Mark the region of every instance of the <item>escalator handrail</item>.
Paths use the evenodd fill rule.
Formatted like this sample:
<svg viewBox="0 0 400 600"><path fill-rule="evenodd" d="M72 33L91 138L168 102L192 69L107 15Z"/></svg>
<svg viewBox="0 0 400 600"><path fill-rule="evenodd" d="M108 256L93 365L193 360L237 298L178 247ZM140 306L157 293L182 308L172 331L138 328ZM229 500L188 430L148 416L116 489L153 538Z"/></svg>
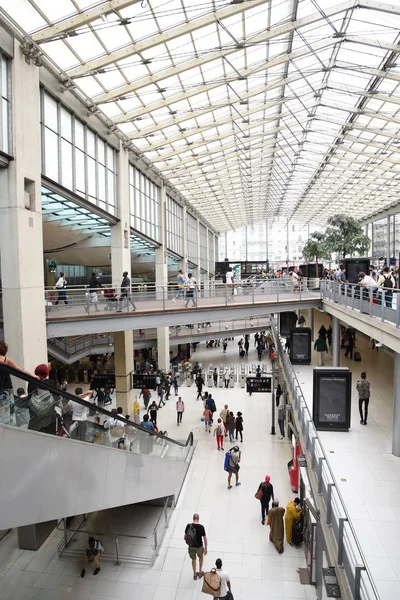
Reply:
<svg viewBox="0 0 400 600"><path fill-rule="evenodd" d="M104 415L108 418L116 418L124 423L149 435L158 437L166 440L171 443L181 447L193 446L193 433L191 430L185 443L173 439L161 433L152 432L145 428L119 415L114 414L107 410L72 394L68 392L64 392L59 388L48 382L50 380L40 380L8 365L0 364L0 372L4 372L10 375L18 378L35 385L39 388L66 399L66 400L75 402L93 410L94 407L98 412Z"/></svg>

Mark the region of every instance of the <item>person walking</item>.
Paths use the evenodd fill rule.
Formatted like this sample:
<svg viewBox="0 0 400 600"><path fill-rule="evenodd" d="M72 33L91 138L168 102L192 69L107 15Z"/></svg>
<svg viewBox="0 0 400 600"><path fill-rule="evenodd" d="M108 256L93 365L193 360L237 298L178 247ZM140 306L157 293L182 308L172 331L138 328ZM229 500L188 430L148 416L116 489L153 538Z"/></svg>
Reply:
<svg viewBox="0 0 400 600"><path fill-rule="evenodd" d="M195 290L197 289L197 283L192 274L193 273L188 273L188 277L186 281L186 300L185 307L187 308L189 304L190 301L192 301L193 306L196 307L196 303L194 297Z"/></svg>
<svg viewBox="0 0 400 600"><path fill-rule="evenodd" d="M326 339L325 335L321 335L321 333L316 341L315 340L314 346L314 350L316 350L318 354L319 367L324 365L324 353L327 352L327 348Z"/></svg>
<svg viewBox="0 0 400 600"><path fill-rule="evenodd" d="M224 449L223 445L224 441L224 429L223 425L222 420L221 418L218 418L216 425L215 425L213 434L216 438L217 445L217 449L223 451Z"/></svg>
<svg viewBox="0 0 400 600"><path fill-rule="evenodd" d="M229 574L224 568L223 570L223 564L221 559L217 558L215 562L216 572L220 579L221 585L219 593L219 600L228 600L229 598L233 598L232 591ZM228 590L230 594L228 596Z"/></svg>
<svg viewBox="0 0 400 600"><path fill-rule="evenodd" d="M174 376L172 380L172 386L174 390L174 395L177 396L178 396L178 391L179 387L178 380L176 376Z"/></svg>
<svg viewBox="0 0 400 600"><path fill-rule="evenodd" d="M184 403L181 397L179 397L177 403L176 402L177 419L177 423L178 427L182 420L183 413L185 409Z"/></svg>
<svg viewBox="0 0 400 600"><path fill-rule="evenodd" d="M196 400L198 400L202 398L202 392L204 384L205 383L202 375L200 371L199 373L198 371L196 379L197 395Z"/></svg>
<svg viewBox="0 0 400 600"><path fill-rule="evenodd" d="M294 521L299 520L301 515L301 501L297 496L293 501L289 501L286 508L285 517L285 521L286 539L288 544L292 545L292 539L293 525Z"/></svg>
<svg viewBox="0 0 400 600"><path fill-rule="evenodd" d="M233 412L229 412L226 422L229 436L229 440L232 444L234 441L235 421L234 413Z"/></svg>
<svg viewBox="0 0 400 600"><path fill-rule="evenodd" d="M233 301L234 299L234 275L232 267L228 267L228 269L225 276L226 280L227 290L227 300L229 301Z"/></svg>
<svg viewBox="0 0 400 600"><path fill-rule="evenodd" d="M332 356L332 338L333 332L332 327L330 324L328 328L326 331L326 337L329 351Z"/></svg>
<svg viewBox="0 0 400 600"><path fill-rule="evenodd" d="M63 301L65 305L69 306L67 297L66 292L67 282L66 277L64 272L60 272L60 275L54 287L57 291L57 299L55 303L56 306L61 301Z"/></svg>
<svg viewBox="0 0 400 600"><path fill-rule="evenodd" d="M231 482L232 474L235 474L236 481L235 485L240 487L241 483L239 481L239 472L240 468L241 452L238 446L234 446L230 451L230 457L228 465L228 489L232 488Z"/></svg>
<svg viewBox="0 0 400 600"><path fill-rule="evenodd" d="M277 406L278 407L280 403L280 399L282 395L282 388L280 383L278 383L277 388L275 392L276 407Z"/></svg>
<svg viewBox="0 0 400 600"><path fill-rule="evenodd" d="M225 404L223 409L221 410L220 415L221 418L223 422L225 431L225 437L228 435L227 430L228 429L227 424L227 420L229 413L229 409L227 404Z"/></svg>
<svg viewBox="0 0 400 600"><path fill-rule="evenodd" d="M217 387L218 383L218 369L216 368L214 368L213 374L213 378L214 386Z"/></svg>
<svg viewBox="0 0 400 600"><path fill-rule="evenodd" d="M156 426L157 422L157 416L158 408L157 404L153 399L153 401L148 408L148 411L147 411L150 417L150 419Z"/></svg>
<svg viewBox="0 0 400 600"><path fill-rule="evenodd" d="M385 294L385 306L392 309L393 290L396 286L395 280L392 275L390 271L389 267L385 266L377 282L379 288L384 290Z"/></svg>
<svg viewBox="0 0 400 600"><path fill-rule="evenodd" d="M184 297L185 286L186 278L184 274L182 269L180 269L177 276L177 292L176 296L172 299L174 303L178 299L183 299Z"/></svg>
<svg viewBox="0 0 400 600"><path fill-rule="evenodd" d="M283 507L279 507L279 500L275 497L272 503L272 508L268 512L268 523L270 526L270 532L269 539L274 545L278 553L283 553L284 549L284 520L285 510Z"/></svg>
<svg viewBox="0 0 400 600"><path fill-rule="evenodd" d="M265 481L261 482L257 490L256 496L259 497L261 506L261 518L262 516L261 522L264 526L265 523L265 517L269 510L269 505L271 498L274 499L274 495L273 486L270 482L270 475L265 475Z"/></svg>
<svg viewBox="0 0 400 600"><path fill-rule="evenodd" d="M346 348L345 357L347 358L350 353L350 358L353 359L353 352L355 344L354 336L351 330L347 329L347 337Z"/></svg>
<svg viewBox="0 0 400 600"><path fill-rule="evenodd" d="M164 389L162 385L159 385L158 388L158 395L159 401L158 408L162 408L166 403L164 399Z"/></svg>
<svg viewBox="0 0 400 600"><path fill-rule="evenodd" d="M208 542L204 526L199 523L199 514L195 513L193 516L193 521L186 526L184 535L184 539L188 546L188 553L192 563L193 575L194 581L204 576L203 565L204 558L207 554L207 550ZM199 560L199 570L197 571L196 567L197 557Z"/></svg>
<svg viewBox="0 0 400 600"><path fill-rule="evenodd" d="M361 373L361 380L362 381L358 380L356 388L358 392L359 398L359 411L361 419L360 422L363 425L367 425L368 413L368 409L370 397L370 384L366 378L367 376L365 371ZM364 415L363 412L363 403L364 405Z"/></svg>
<svg viewBox="0 0 400 600"><path fill-rule="evenodd" d="M89 313L91 304L95 306L95 311L99 312L98 305L98 295L97 290L103 287L102 286L99 280L99 276L96 272L92 272L92 275L89 282L89 304L85 308L86 312Z"/></svg>
<svg viewBox="0 0 400 600"><path fill-rule="evenodd" d="M136 306L131 298L131 281L126 270L124 273L123 272L123 277L120 288L121 288L121 293L119 299L118 308L117 312L122 312L122 308L124 303L126 302L128 310L131 304L133 311L136 311Z"/></svg>
<svg viewBox="0 0 400 600"><path fill-rule="evenodd" d="M229 370L226 366L224 373L224 384L225 388L228 388L229 386L229 381L230 375Z"/></svg>
<svg viewBox="0 0 400 600"><path fill-rule="evenodd" d="M149 420L149 416L150 415L146 414L143 416L143 420L140 422L140 426L146 429L151 432L156 432L154 424Z"/></svg>
<svg viewBox="0 0 400 600"><path fill-rule="evenodd" d="M249 348L249 340L247 336L244 343L245 355L248 356Z"/></svg>
<svg viewBox="0 0 400 600"><path fill-rule="evenodd" d="M263 347L261 343L259 343L257 347L257 351L258 359L260 362L262 358Z"/></svg>
<svg viewBox="0 0 400 600"><path fill-rule="evenodd" d="M223 342L223 353L226 353L228 343L226 339L224 339Z"/></svg>
<svg viewBox="0 0 400 600"><path fill-rule="evenodd" d="M286 411L285 407L283 403L279 405L278 412L278 423L281 435L278 439L283 440L285 436L285 427L284 427L286 416Z"/></svg>
<svg viewBox="0 0 400 600"><path fill-rule="evenodd" d="M210 433L211 429L212 415L211 411L206 405L206 407L203 412L204 421L205 425L205 431Z"/></svg>
<svg viewBox="0 0 400 600"><path fill-rule="evenodd" d="M143 384L142 389L139 395L139 398L143 396L144 408L147 410L151 397L151 393L149 389L148 389L146 385L144 385Z"/></svg>
<svg viewBox="0 0 400 600"><path fill-rule="evenodd" d="M243 442L243 420L242 413L239 411L237 414L235 421L235 439L238 440L238 433L240 436L240 441Z"/></svg>

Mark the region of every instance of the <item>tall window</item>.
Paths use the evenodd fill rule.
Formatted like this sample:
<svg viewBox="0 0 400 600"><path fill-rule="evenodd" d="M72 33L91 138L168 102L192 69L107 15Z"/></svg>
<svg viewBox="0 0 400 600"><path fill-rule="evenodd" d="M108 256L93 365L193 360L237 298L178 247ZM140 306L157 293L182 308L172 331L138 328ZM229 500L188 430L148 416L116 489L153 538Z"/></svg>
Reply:
<svg viewBox="0 0 400 600"><path fill-rule="evenodd" d="M129 169L130 193L130 204L131 226L152 239L156 241L160 240L159 210L160 200L160 188L134 166L130 164Z"/></svg>
<svg viewBox="0 0 400 600"><path fill-rule="evenodd" d="M201 223L199 224L200 244L200 264L201 266L204 270L208 270L208 265L206 264L207 258L207 230L205 226Z"/></svg>
<svg viewBox="0 0 400 600"><path fill-rule="evenodd" d="M209 259L209 262L208 269L210 273L214 273L215 271L215 256L214 237L213 235L209 230L208 235Z"/></svg>
<svg viewBox="0 0 400 600"><path fill-rule="evenodd" d="M114 215L117 213L116 192L117 177L116 150L108 144L90 128L44 90L42 90L42 149L43 157L42 168L45 176L57 182L94 204Z"/></svg>
<svg viewBox="0 0 400 600"><path fill-rule="evenodd" d="M0 124L0 150L7 154L12 154L11 149L11 109L10 76L10 61L0 54L0 95L1 99Z"/></svg>
<svg viewBox="0 0 400 600"><path fill-rule="evenodd" d="M183 255L183 207L179 204L168 195L166 196L166 219L167 241L167 246L169 250L181 256Z"/></svg>
<svg viewBox="0 0 400 600"><path fill-rule="evenodd" d="M187 235L188 257L189 261L198 266L198 250L197 246L198 242L197 219L187 212Z"/></svg>

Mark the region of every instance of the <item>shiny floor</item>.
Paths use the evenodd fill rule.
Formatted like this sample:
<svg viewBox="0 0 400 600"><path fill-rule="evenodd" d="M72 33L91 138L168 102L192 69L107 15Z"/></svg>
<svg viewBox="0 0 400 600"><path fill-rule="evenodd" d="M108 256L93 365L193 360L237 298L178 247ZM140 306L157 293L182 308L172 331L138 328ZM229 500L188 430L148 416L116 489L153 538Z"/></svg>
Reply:
<svg viewBox="0 0 400 600"><path fill-rule="evenodd" d="M349 368L353 372L352 382L353 386L351 428L348 433L319 432L330 465L354 527L369 569L382 600L399 600L400 593L400 459L391 454L393 403L393 357L382 348L372 349L372 340L357 333L356 349L361 353L361 363L344 357L345 350L341 350L341 365ZM366 371L367 377L371 384L371 395L367 427L360 424L356 384L362 371ZM312 368L305 366L295 366L296 371L308 405L312 412ZM318 319L315 324L316 331L322 323L329 323L329 317L314 311ZM317 356L314 351L313 365L318 366ZM327 359L324 366L331 366L331 360Z"/></svg>
<svg viewBox="0 0 400 600"><path fill-rule="evenodd" d="M270 600L316 600L315 587L300 584L297 569L305 566L304 550L285 545L285 554L279 555L268 538L269 530L261 525L260 504L254 497L259 482L269 473L276 495L284 507L293 496L288 480L287 463L290 459L290 444L270 435L271 417L270 395L254 394L250 397L239 386L231 389L216 388L214 394L219 411L226 402L234 412L242 410L244 419L244 440L242 450L241 486L228 490L223 464L224 453L217 451L215 439L205 431L201 422L202 402L196 400L196 388L185 386L179 389L186 406L182 425L177 428L174 397L160 411L159 422L162 429L166 429L172 437L183 438L193 429L197 445L191 466L159 556L153 569L147 570L103 563L100 573L95 578L89 569L84 579L80 578L80 564L58 558L56 553L59 531L50 537L38 552L17 550L16 534L12 533L0 545L0 600L113 600L120 598L127 600L192 600L205 598L201 591L201 581L194 581L191 566L183 536L185 525L191 521L193 512L198 512L205 527L209 542L209 550L204 567L208 571L219 556L230 575L235 600L266 597ZM207 350L203 343L192 357L205 365L239 363L237 341L229 342L228 353L224 355L221 348ZM253 347L246 362L256 362L256 353Z"/></svg>

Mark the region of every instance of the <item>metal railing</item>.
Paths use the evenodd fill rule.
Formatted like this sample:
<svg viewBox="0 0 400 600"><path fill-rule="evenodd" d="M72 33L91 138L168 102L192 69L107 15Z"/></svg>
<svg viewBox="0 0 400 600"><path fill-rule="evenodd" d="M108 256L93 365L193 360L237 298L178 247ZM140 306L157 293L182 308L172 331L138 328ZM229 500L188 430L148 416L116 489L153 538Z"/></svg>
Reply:
<svg viewBox="0 0 400 600"><path fill-rule="evenodd" d="M274 322L272 320L272 328L279 355L279 359L288 388L294 410L297 415L299 431L305 441L305 448L303 444L303 453L307 455L312 468L316 473L318 484L318 494L323 498L326 509L325 522L332 530L337 547L337 564L344 568L354 600L379 600L379 595L366 562L363 552L333 473L328 461L321 441L315 426L301 387L288 355L284 352L283 344Z"/></svg>
<svg viewBox="0 0 400 600"><path fill-rule="evenodd" d="M70 437L81 441L118 448L123 448L138 454L145 454L160 458L166 457L184 461L188 459L193 443L193 433L190 432L185 442L173 439L161 433L153 432L130 420L110 412L102 407L57 388L54 383L49 380L39 380L30 375L7 365L0 364L0 373L3 377L7 375L11 376L13 388L0 391L0 423L43 432L55 435ZM96 412L104 419L117 419L118 425L107 430L95 424L88 418L84 421L75 421L69 414L71 410L71 402L81 405L86 408L89 414ZM25 395L20 396L14 395L13 391L21 388ZM25 393L25 384L29 383L34 391ZM126 440L122 445L121 439Z"/></svg>
<svg viewBox="0 0 400 600"><path fill-rule="evenodd" d="M57 318L60 313L64 315L68 312L73 316L82 316L89 317L98 316L99 311L104 314L117 313L131 314L137 310L171 310L184 307L200 309L212 306L229 306L235 303L253 305L269 302L278 302L283 299L294 300L303 300L312 297L320 298L320 281L316 279L303 279L298 282L294 282L289 278L282 279L236 282L231 285L218 282L213 282L203 287L199 285L192 288L187 287L178 289L175 284L159 285L154 283L138 284L133 284L130 289L111 288L107 285L96 289L84 288L67 288L63 290L45 290L45 304L47 319Z"/></svg>
<svg viewBox="0 0 400 600"><path fill-rule="evenodd" d="M123 563L152 567L157 557L175 506L175 496L168 496L165 501L153 530L150 535L115 534L104 532L82 530L81 527L85 521L85 517L81 515L73 519L69 527L65 518L58 522L57 528L64 533L57 547L59 557L76 558L83 558L86 551L87 540L89 536L101 539L104 547L104 551L101 556L101 560L114 562L118 565ZM70 547L77 537L79 548ZM123 551L126 547L130 547L130 552Z"/></svg>
<svg viewBox="0 0 400 600"><path fill-rule="evenodd" d="M321 299L328 300L337 304L355 311L360 314L365 314L378 319L382 322L388 322L394 324L396 328L400 328L400 290L384 288L368 288L357 285L346 283L339 283L335 281L325 280L321 282Z"/></svg>

